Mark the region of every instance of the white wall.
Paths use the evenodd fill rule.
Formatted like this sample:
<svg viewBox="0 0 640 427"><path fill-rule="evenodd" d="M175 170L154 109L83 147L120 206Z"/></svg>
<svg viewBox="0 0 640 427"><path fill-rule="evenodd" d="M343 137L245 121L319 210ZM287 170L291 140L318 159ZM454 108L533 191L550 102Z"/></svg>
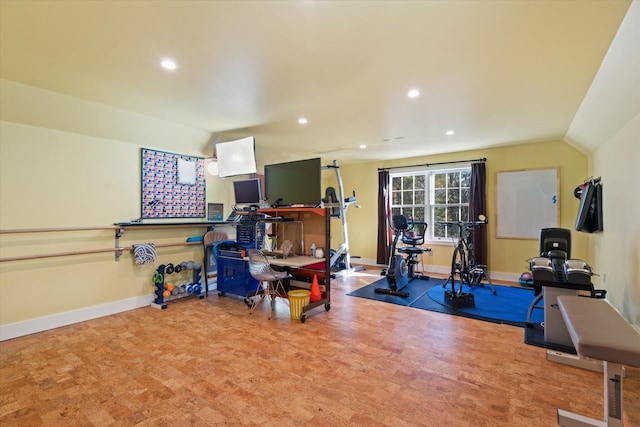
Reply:
<svg viewBox="0 0 640 427"><path fill-rule="evenodd" d="M110 226L115 222L125 222L140 217L140 149L144 147L204 157L211 138L210 133L134 113L4 80L0 84L0 229L11 229ZM148 303L152 290L150 279L153 268L140 268L133 263L131 254L126 251L118 262L112 252L98 254L0 262L0 339L12 335L9 326L31 321L34 327L54 327L66 322L82 320L90 315L102 315ZM83 250L115 248L115 230L0 235L0 258ZM120 241L120 246L126 247L136 243L180 243L189 236L204 233L204 228L166 230L126 231ZM202 259L200 246L159 249L159 263ZM223 201L230 210L229 194L222 180L207 179L208 201Z"/></svg>
<svg viewBox="0 0 640 427"><path fill-rule="evenodd" d="M593 154L591 159L593 176L602 178L603 198L604 232L593 234L591 246L595 263L595 271L600 275L599 280L603 288L608 289L607 298L632 324L640 327L640 246L640 219L638 215L640 211L640 169L637 164L640 157L640 113L616 133Z"/></svg>
<svg viewBox="0 0 640 427"><path fill-rule="evenodd" d="M638 216L640 209L640 193L638 186L640 175L637 164L640 154L640 1L634 0L631 5L571 125L567 137L595 148L589 157L589 175L602 178L603 190L604 232L590 235L590 245L594 268L597 273L596 282L608 291L607 299L634 325L640 329L640 282L638 270L640 266L640 227Z"/></svg>

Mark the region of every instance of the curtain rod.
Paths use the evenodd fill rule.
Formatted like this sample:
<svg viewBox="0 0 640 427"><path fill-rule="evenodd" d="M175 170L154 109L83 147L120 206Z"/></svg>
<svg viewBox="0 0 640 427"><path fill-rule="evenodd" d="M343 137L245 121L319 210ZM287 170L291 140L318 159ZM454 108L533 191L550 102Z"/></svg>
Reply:
<svg viewBox="0 0 640 427"><path fill-rule="evenodd" d="M479 158L481 159L463 160L444 162L430 163L413 165L399 166L387 168L378 168L378 171L385 171L393 169L403 168L422 167L426 167L438 165L442 165L459 163L480 162L484 162L488 159L484 158Z"/></svg>

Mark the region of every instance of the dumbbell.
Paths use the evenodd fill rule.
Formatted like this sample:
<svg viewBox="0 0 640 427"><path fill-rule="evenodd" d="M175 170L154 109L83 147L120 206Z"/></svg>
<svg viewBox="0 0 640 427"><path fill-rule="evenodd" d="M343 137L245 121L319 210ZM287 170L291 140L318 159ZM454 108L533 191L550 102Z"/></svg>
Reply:
<svg viewBox="0 0 640 427"><path fill-rule="evenodd" d="M166 265L165 269L165 273L168 274L172 274L174 271L174 267L172 263L170 263Z"/></svg>

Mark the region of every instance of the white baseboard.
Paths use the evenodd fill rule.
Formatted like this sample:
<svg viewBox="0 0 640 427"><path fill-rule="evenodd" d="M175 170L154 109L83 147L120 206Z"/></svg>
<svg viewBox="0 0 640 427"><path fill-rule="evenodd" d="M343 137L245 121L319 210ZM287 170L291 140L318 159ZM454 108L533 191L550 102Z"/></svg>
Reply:
<svg viewBox="0 0 640 427"><path fill-rule="evenodd" d="M517 283L521 275L516 273L501 272L489 271L489 274L492 280L504 281ZM451 270L449 266L444 266L430 265L425 262L424 269L426 273L435 273L443 275L448 275ZM387 266L385 265L377 264L374 259L356 258L352 258L352 264L384 268Z"/></svg>
<svg viewBox="0 0 640 427"><path fill-rule="evenodd" d="M154 296L150 295L135 297L104 304L79 309L28 320L4 325L0 326L0 341L3 341L60 327L69 325L130 310L143 307L149 306Z"/></svg>

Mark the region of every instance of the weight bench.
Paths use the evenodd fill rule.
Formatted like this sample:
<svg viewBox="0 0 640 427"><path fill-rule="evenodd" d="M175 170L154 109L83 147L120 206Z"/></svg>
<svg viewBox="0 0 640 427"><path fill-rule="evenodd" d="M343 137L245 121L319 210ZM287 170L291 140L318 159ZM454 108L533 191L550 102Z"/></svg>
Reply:
<svg viewBox="0 0 640 427"><path fill-rule="evenodd" d="M567 427L592 426L623 427L623 365L635 367L640 367L640 333L631 326L606 300L574 296L562 295L557 300L560 311L578 355L582 358L589 358L603 361L604 367L604 422L563 410L558 408L558 424Z"/></svg>

